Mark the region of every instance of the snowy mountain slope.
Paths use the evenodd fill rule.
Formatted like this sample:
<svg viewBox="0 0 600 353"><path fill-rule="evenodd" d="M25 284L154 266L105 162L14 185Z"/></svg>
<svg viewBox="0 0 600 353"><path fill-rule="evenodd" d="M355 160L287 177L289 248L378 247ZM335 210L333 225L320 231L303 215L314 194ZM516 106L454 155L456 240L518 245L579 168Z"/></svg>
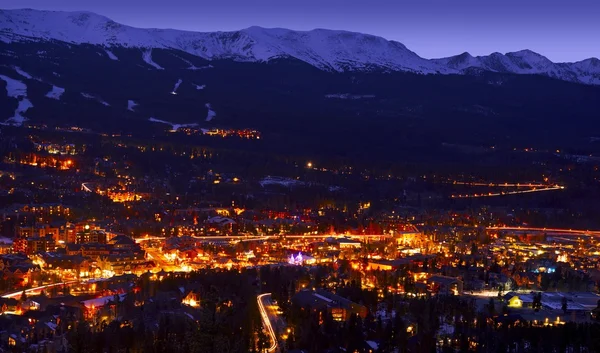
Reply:
<svg viewBox="0 0 600 353"><path fill-rule="evenodd" d="M29 99L27 95L27 85L21 81L2 75L0 75L0 80L6 82L6 91L8 96L17 99L18 103L17 108L16 108L12 117L5 121L0 123L0 125L9 125L20 126L23 122L27 120L23 115L26 111L33 107L33 105Z"/></svg>
<svg viewBox="0 0 600 353"><path fill-rule="evenodd" d="M493 53L487 56L472 57L469 53L464 53L453 57L430 60L440 65L463 72L467 69L472 68L477 68L494 72L520 74L534 74L545 75L554 78L567 81L580 83L600 85L600 67L598 59L593 58L573 63L554 63L545 57L529 50L522 50L522 51L506 53L507 54Z"/></svg>
<svg viewBox="0 0 600 353"><path fill-rule="evenodd" d="M194 32L166 29L140 29L120 24L100 15L88 12L59 12L24 9L20 10L0 10L0 40L6 42L30 40L57 40L77 44L86 43L111 47L126 47L145 48L144 53L150 53L151 48L177 49L208 60L231 59L238 61L263 62L280 58L296 58L322 70L335 71L367 71L371 70L404 71L425 74L465 74L467 69L474 68L498 72L520 74L540 74L563 80L580 83L600 85L600 66L595 58L573 63L554 63L541 55L527 50L506 54L494 53L488 56L474 57L467 53L448 58L428 60L420 57L400 43L375 36L344 31L317 29L310 31L296 31L278 28L270 29L254 27L232 32Z"/></svg>
<svg viewBox="0 0 600 353"><path fill-rule="evenodd" d="M240 31L204 33L164 29L140 29L119 24L105 17L87 12L59 12L24 9L25 10L4 10L0 12L0 38L5 41L30 39L58 40L73 43L85 43L109 46L122 46L146 48L171 48L181 50L206 59L231 58L242 61L267 61L271 59L283 57L293 57L306 62L319 68L339 71L374 67L428 73L434 73L443 69L420 57L398 42L388 41L379 37L343 31L319 30L304 32L282 29L266 29L258 27L251 27Z"/></svg>

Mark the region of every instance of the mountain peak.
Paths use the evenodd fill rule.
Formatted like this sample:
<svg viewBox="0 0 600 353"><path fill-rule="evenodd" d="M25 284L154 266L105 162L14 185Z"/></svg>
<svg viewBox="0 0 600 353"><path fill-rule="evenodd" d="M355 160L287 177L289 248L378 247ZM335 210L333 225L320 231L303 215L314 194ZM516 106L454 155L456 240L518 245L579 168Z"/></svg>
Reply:
<svg viewBox="0 0 600 353"><path fill-rule="evenodd" d="M243 61L265 62L277 58L293 58L307 63L321 70L336 71L357 71L378 70L405 71L423 74L465 74L470 67L490 71L519 74L539 74L574 82L600 84L599 64L597 59L570 64L555 64L545 57L530 50L523 50L506 54L494 53L488 56L473 57L468 51L453 57L429 60L422 58L401 43L372 35L340 30L318 29L299 31L281 28L268 28L253 26L238 31L220 32L197 32L168 29L142 29L120 24L106 17L88 11L68 12L23 9L19 10L0 10L0 41L56 40L77 44L82 43L105 46L120 46L144 48L159 48L180 50L209 60L228 59Z"/></svg>

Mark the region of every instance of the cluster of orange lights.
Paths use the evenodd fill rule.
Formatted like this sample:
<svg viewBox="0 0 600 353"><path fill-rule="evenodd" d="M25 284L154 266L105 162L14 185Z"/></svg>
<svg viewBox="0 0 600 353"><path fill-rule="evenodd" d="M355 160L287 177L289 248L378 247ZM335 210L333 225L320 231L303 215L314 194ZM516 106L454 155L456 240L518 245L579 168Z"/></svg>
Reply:
<svg viewBox="0 0 600 353"><path fill-rule="evenodd" d="M230 136L248 139L260 139L261 133L258 131L250 129L243 129L239 130L235 129L213 129L208 131L204 132L205 135L213 136L226 137L230 137Z"/></svg>
<svg viewBox="0 0 600 353"><path fill-rule="evenodd" d="M66 170L70 169L74 167L74 162L70 159L64 160L53 157L47 156L38 156L33 154L20 161L21 164L29 165L31 166L43 168L56 168L60 170Z"/></svg>
<svg viewBox="0 0 600 353"><path fill-rule="evenodd" d="M220 137L224 138L227 137L236 137L246 139L255 139L257 140L261 138L261 134L259 131L251 129L221 129L199 130L195 128L185 127L183 128L179 128L176 132L182 132L188 135L195 135L199 134L204 135Z"/></svg>
<svg viewBox="0 0 600 353"><path fill-rule="evenodd" d="M114 202L127 202L138 201L142 199L142 196L133 192L116 192L108 191L107 196Z"/></svg>

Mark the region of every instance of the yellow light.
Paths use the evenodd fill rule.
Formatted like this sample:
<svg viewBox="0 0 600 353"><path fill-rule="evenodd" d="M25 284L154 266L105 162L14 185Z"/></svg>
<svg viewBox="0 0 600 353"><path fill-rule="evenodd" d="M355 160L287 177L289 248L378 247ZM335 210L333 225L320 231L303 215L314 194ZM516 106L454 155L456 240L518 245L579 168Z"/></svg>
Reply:
<svg viewBox="0 0 600 353"><path fill-rule="evenodd" d="M220 182L220 180L214 180L213 183L215 184L219 184Z"/></svg>
<svg viewBox="0 0 600 353"><path fill-rule="evenodd" d="M307 165L308 168L312 168L313 166L312 162L308 162Z"/></svg>

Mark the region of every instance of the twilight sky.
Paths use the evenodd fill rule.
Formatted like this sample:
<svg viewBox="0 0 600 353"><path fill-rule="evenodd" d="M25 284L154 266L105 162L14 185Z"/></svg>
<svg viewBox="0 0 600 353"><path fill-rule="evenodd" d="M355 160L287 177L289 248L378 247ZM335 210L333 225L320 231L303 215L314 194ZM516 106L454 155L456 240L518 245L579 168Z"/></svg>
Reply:
<svg viewBox="0 0 600 353"><path fill-rule="evenodd" d="M0 7L5 9L18 8L27 8L70 11L85 10L102 14L120 23L138 27L174 28L197 31L234 30L256 25L264 27L280 27L302 30L317 28L342 29L372 34L399 41L422 57L433 58L455 55L467 51L474 55L486 55L495 51L502 52L530 49L546 56L553 61L576 61L591 57L600 57L600 0L209 0L1 0Z"/></svg>

